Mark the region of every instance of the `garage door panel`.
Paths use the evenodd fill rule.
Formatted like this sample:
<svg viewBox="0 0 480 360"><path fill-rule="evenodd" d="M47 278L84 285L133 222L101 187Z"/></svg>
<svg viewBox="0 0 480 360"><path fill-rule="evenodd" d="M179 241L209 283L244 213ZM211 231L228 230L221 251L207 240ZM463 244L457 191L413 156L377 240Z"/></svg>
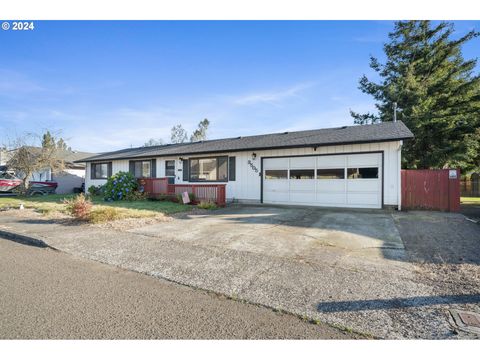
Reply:
<svg viewBox="0 0 480 360"><path fill-rule="evenodd" d="M327 156L321 156L317 157L317 168L321 168L323 167L327 168L344 167L346 163L346 156L344 155L329 155Z"/></svg>
<svg viewBox="0 0 480 360"><path fill-rule="evenodd" d="M378 205L380 200L379 195L378 193L348 193L347 196L347 204L350 205L356 205L361 206L365 205L374 206Z"/></svg>
<svg viewBox="0 0 480 360"><path fill-rule="evenodd" d="M287 192L270 192L266 191L264 194L264 201L268 203L285 203L289 202L289 193Z"/></svg>
<svg viewBox="0 0 480 360"><path fill-rule="evenodd" d="M317 180L317 192L345 192L345 180Z"/></svg>
<svg viewBox="0 0 480 360"><path fill-rule="evenodd" d="M382 154L368 154L335 155L264 159L264 170L285 170L282 174L270 173L268 177L264 174L263 199L265 203L286 204L301 204L317 206L381 208ZM378 173L373 174L373 170L365 168L378 168ZM350 175L350 179L343 178L346 174Z"/></svg>
<svg viewBox="0 0 480 360"><path fill-rule="evenodd" d="M347 166L349 167L360 166L378 166L380 163L380 157L378 153L373 153L375 154L362 154L348 155L347 158Z"/></svg>
<svg viewBox="0 0 480 360"><path fill-rule="evenodd" d="M310 169L314 169L315 165L315 157L296 157L294 158L290 158L290 168L293 169L305 169L309 168Z"/></svg>
<svg viewBox="0 0 480 360"><path fill-rule="evenodd" d="M265 191L269 191L288 192L289 190L289 184L288 180L270 180L268 179L264 181L264 187Z"/></svg>
<svg viewBox="0 0 480 360"><path fill-rule="evenodd" d="M346 203L346 195L344 192L340 193L318 193L317 191L317 195L316 200L319 205L335 205L339 206L347 204Z"/></svg>
<svg viewBox="0 0 480 360"><path fill-rule="evenodd" d="M277 158L273 159L266 159L264 163L264 168L267 169L278 169L282 170L284 169L288 169L289 163L289 162L288 158Z"/></svg>
<svg viewBox="0 0 480 360"><path fill-rule="evenodd" d="M299 192L294 191L290 192L290 202L310 204L315 202L315 194L312 192Z"/></svg>
<svg viewBox="0 0 480 360"><path fill-rule="evenodd" d="M315 180L292 180L294 179L290 180L290 191L305 191L314 192L315 190Z"/></svg>
<svg viewBox="0 0 480 360"><path fill-rule="evenodd" d="M380 185L380 183L378 179L357 179L353 180L347 180L347 191L350 192L378 192Z"/></svg>

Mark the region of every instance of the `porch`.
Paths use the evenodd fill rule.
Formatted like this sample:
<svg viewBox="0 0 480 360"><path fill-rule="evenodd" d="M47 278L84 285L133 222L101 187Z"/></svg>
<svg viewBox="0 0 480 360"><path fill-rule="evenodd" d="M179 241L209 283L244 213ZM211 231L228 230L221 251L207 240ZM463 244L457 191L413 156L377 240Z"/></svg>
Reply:
<svg viewBox="0 0 480 360"><path fill-rule="evenodd" d="M226 184L169 184L167 176L163 178L144 178L138 179L139 187L143 187L143 191L147 193L149 198L155 199L163 195L177 195L186 192L194 195L196 201L209 201L214 202L219 206L225 206L226 202Z"/></svg>

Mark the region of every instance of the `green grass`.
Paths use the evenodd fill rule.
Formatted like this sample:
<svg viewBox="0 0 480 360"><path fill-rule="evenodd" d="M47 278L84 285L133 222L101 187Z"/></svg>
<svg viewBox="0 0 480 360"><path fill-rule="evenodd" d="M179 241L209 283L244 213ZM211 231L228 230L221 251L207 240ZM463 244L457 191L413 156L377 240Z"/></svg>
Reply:
<svg viewBox="0 0 480 360"><path fill-rule="evenodd" d="M113 208L117 210L115 219L153 217L162 214L167 215L191 210L192 206L175 203L167 201L151 201L147 200L133 201L124 201L106 202L100 197L93 197L92 201L94 205L92 210L101 213L101 210L107 208ZM75 197L72 195L63 195L55 194L51 195L26 197L14 197L8 198L4 197L0 197L0 208L12 207L17 208L22 204L27 208L35 209L37 211L46 214L54 212L66 213L66 208L63 199Z"/></svg>
<svg viewBox="0 0 480 360"><path fill-rule="evenodd" d="M461 203L464 204L469 204L480 205L480 197L461 197Z"/></svg>

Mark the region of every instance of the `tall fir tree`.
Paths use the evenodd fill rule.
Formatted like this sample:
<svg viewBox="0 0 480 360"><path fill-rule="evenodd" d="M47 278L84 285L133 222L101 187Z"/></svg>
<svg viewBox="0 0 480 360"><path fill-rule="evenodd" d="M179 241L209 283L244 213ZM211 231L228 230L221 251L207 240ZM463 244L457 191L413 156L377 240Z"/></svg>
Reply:
<svg viewBox="0 0 480 360"><path fill-rule="evenodd" d="M364 75L359 82L359 90L374 97L378 112L362 114L350 111L355 123L362 124L392 121L394 102L398 107L397 118L405 123L415 135L415 139L404 143L404 166L408 168L438 168L459 166L465 170L471 170L479 166L480 142L480 134L477 130L480 125L480 76L474 73L477 59L464 60L461 50L462 46L480 34L473 30L453 40L454 24L443 22L435 26L429 21L400 21L395 23L394 31L389 34L389 42L383 46L387 61L382 65L377 58L371 57L370 66L380 78L379 82L372 81Z"/></svg>

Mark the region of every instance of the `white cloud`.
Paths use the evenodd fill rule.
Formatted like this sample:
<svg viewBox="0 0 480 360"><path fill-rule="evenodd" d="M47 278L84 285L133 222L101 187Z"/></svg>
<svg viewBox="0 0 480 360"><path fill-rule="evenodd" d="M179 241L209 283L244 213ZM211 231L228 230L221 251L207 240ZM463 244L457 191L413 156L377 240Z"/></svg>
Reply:
<svg viewBox="0 0 480 360"><path fill-rule="evenodd" d="M0 94L5 95L10 95L14 96L20 94L25 94L35 92L44 91L45 89L37 83L24 74L17 72L9 70L4 69L0 69Z"/></svg>
<svg viewBox="0 0 480 360"><path fill-rule="evenodd" d="M252 105L264 103L278 105L283 101L290 98L295 97L300 97L300 93L305 90L313 86L313 83L300 83L302 84L297 84L284 89L278 90L273 90L261 92L255 92L248 94L241 95L233 98L233 103L240 105Z"/></svg>

